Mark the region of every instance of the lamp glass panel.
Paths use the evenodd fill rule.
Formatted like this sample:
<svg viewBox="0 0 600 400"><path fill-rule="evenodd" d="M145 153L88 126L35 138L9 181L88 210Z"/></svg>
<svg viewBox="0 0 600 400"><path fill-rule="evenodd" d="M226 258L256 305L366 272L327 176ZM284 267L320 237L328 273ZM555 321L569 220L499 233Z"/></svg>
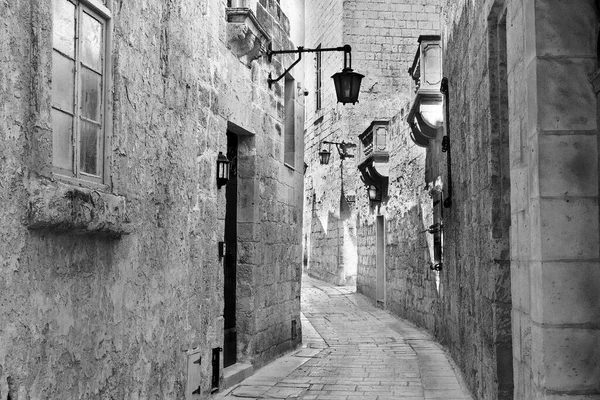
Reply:
<svg viewBox="0 0 600 400"><path fill-rule="evenodd" d="M357 103L360 89L360 85L363 75L350 71L345 70L337 73L332 76L335 85L338 101L344 104L349 103Z"/></svg>
<svg viewBox="0 0 600 400"><path fill-rule="evenodd" d="M224 162L223 165L223 176L222 174L223 179L228 180L229 178L229 162Z"/></svg>
<svg viewBox="0 0 600 400"><path fill-rule="evenodd" d="M321 165L325 165L329 164L329 162L331 154L329 151L325 150L319 152L320 161Z"/></svg>
<svg viewBox="0 0 600 400"><path fill-rule="evenodd" d="M377 200L377 189L375 186L371 185L368 189L368 195L370 200Z"/></svg>

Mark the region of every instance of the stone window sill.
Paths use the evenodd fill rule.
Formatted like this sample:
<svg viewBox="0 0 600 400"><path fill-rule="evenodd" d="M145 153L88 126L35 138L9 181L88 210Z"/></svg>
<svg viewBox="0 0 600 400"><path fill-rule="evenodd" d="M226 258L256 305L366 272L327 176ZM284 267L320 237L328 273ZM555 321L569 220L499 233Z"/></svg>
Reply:
<svg viewBox="0 0 600 400"><path fill-rule="evenodd" d="M44 178L30 180L27 225L29 229L71 233L75 234L98 235L117 237L130 233L131 228L129 219L126 213L126 201L124 197L96 190Z"/></svg>

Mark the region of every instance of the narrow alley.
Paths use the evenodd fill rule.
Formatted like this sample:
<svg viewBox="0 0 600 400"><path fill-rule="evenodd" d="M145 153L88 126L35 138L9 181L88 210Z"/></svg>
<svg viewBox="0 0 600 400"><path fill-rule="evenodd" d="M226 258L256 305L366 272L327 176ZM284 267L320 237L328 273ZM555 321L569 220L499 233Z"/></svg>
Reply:
<svg viewBox="0 0 600 400"><path fill-rule="evenodd" d="M472 399L456 374L446 354L429 334L373 305L371 301L347 287L339 287L305 276L302 282L302 318L303 344L301 348L277 360L256 372L253 376L226 390L217 399L224 399L335 399L415 399Z"/></svg>

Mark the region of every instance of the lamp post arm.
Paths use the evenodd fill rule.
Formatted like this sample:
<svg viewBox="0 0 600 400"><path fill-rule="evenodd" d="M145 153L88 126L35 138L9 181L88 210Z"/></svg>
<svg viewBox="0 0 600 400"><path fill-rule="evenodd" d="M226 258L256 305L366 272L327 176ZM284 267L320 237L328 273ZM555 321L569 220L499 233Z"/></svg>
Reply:
<svg viewBox="0 0 600 400"><path fill-rule="evenodd" d="M280 76L273 80L269 72L268 83L270 89L272 84L281 80L301 59L302 53L316 52L317 53L323 52L342 51L344 52L344 65L345 69L347 68L351 70L351 45L345 45L340 47L325 48L321 48L311 49L300 46L295 50L271 50L270 45L266 53L269 62L272 62L272 55L285 54L298 54L298 57L293 64L284 71ZM346 67L347 57L348 57L350 61L350 65Z"/></svg>
<svg viewBox="0 0 600 400"><path fill-rule="evenodd" d="M271 89L272 84L277 82L283 78L291 69L301 61L301 59L302 55L300 51L298 54L298 58L278 77L276 79L272 79L271 73L269 71L269 76L267 80L268 82L269 89ZM299 49L301 48L300 46Z"/></svg>
<svg viewBox="0 0 600 400"><path fill-rule="evenodd" d="M348 154L346 149L349 148L353 148L357 147L357 145L353 143L349 142L343 142L323 141L322 143L331 145L332 144L336 145L337 150L339 155L342 160L345 158L354 158L354 155L350 154Z"/></svg>
<svg viewBox="0 0 600 400"><path fill-rule="evenodd" d="M267 49L267 54L268 59L270 63L273 55L282 54L298 54L312 52L321 52L340 51L344 51L346 54L351 52L351 45L344 45L344 46L328 48L319 48L313 49L305 48L302 46L298 46L297 50L275 50Z"/></svg>

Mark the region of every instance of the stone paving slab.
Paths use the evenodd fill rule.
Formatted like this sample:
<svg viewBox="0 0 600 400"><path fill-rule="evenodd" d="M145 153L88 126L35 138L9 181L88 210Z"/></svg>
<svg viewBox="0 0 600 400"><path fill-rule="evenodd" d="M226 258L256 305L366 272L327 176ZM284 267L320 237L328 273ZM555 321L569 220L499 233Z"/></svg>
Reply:
<svg viewBox="0 0 600 400"><path fill-rule="evenodd" d="M338 287L304 276L303 280L301 321L303 334L303 347L258 370L255 374L238 385L214 396L213 399L264 399L345 400L356 399L379 400L393 399L402 400L473 400L444 350L428 333L374 305L370 300L356 293L350 287Z"/></svg>

